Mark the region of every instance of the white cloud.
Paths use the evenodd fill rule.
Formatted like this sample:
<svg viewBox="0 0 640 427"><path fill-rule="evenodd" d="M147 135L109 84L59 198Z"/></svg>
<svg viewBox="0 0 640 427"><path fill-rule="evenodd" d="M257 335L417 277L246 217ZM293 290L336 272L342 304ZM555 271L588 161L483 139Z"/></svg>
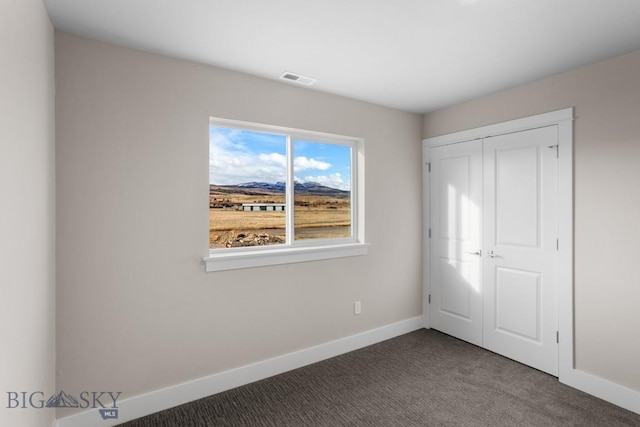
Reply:
<svg viewBox="0 0 640 427"><path fill-rule="evenodd" d="M223 185L235 185L253 181L271 183L286 181L286 155L277 152L267 153L252 152L242 141L234 140L234 134L212 133L210 142L209 165L209 183ZM349 190L350 183L342 177L340 173L323 175L298 177L294 178L301 182L314 182L338 189ZM330 163L316 159L303 156L299 156L294 159L294 173L311 170L328 171L333 167Z"/></svg>
<svg viewBox="0 0 640 427"><path fill-rule="evenodd" d="M323 170L327 170L331 167L330 163L325 162L303 156L299 156L294 159L294 171L297 172L304 170L311 169Z"/></svg>
<svg viewBox="0 0 640 427"><path fill-rule="evenodd" d="M252 181L272 183L286 181L286 159L284 155L277 153L253 153L237 143L230 140L223 135L217 134L211 139L209 158L209 183L223 185L234 185Z"/></svg>
<svg viewBox="0 0 640 427"><path fill-rule="evenodd" d="M263 164L267 164L276 165L282 167L286 167L286 156L278 153L272 153L268 154L264 153L260 153L258 157Z"/></svg>

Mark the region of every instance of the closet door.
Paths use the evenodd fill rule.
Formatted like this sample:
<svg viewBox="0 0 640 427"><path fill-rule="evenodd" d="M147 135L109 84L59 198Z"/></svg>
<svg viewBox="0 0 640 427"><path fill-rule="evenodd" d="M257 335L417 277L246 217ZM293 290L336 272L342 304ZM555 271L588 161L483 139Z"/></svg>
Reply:
<svg viewBox="0 0 640 427"><path fill-rule="evenodd" d="M480 140L454 144L430 149L431 169L430 217L431 221L431 253L430 265L431 300L430 321L431 327L477 345L482 345L481 241L480 237L482 220L482 144Z"/></svg>
<svg viewBox="0 0 640 427"><path fill-rule="evenodd" d="M551 374L558 376L558 349L556 334L558 329L557 278L557 235L558 201L557 126L551 126L484 139L484 257L483 273L484 301L484 322L483 347Z"/></svg>

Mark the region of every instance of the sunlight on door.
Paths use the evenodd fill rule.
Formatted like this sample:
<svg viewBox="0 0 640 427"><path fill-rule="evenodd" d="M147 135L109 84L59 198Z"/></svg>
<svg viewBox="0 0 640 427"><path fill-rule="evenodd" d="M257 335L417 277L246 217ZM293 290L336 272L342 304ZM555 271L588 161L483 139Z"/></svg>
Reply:
<svg viewBox="0 0 640 427"><path fill-rule="evenodd" d="M434 328L466 340L475 344L481 344L482 313L481 260L481 237L480 233L482 189L482 149L471 141L463 143L437 147L431 150L431 211L432 243L430 280L433 285L431 291L433 309L430 314L432 324Z"/></svg>
<svg viewBox="0 0 640 427"><path fill-rule="evenodd" d="M468 264L458 261L467 259L470 256L480 256L480 244L476 249L470 244L465 243L470 239L470 230L474 230L480 228L480 211L477 205L463 192L457 190L450 182L447 187L447 211L456 213L454 220L449 220L447 226L447 233L450 238L457 240L459 244L452 244L448 245L448 264L464 282L466 288L472 289L475 293L480 294L479 283L472 278L472 270ZM463 266L459 264L467 264Z"/></svg>

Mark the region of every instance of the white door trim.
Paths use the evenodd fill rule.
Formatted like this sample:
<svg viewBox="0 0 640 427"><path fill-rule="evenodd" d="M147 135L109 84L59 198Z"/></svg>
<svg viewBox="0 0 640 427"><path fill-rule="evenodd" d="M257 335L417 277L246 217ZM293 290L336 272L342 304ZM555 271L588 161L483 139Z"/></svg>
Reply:
<svg viewBox="0 0 640 427"><path fill-rule="evenodd" d="M573 139L573 107L546 113L431 138L423 139L423 154L424 164L423 184L427 191L429 183L428 165L429 161L429 148L463 142L553 125L558 125L559 181L559 232L558 299L560 343L559 348L559 378L562 382L574 369L573 302ZM425 230L430 228L428 201L423 202ZM429 274L424 274L426 296L430 293ZM425 261L429 260L429 250L428 239L425 239ZM429 328L428 305L426 303L425 324ZM427 263L425 270L429 268Z"/></svg>
<svg viewBox="0 0 640 427"><path fill-rule="evenodd" d="M422 144L423 150L423 184L425 201L423 201L424 246L423 250L424 264L424 323L426 328L430 328L428 297L430 292L429 267L430 252L427 235L430 224L428 191L430 182L428 172L429 148L541 127L552 125L558 125L559 161L559 236L558 285L559 347L559 381L563 383L629 410L640 414L640 392L625 387L576 368L574 350L574 299L573 244L574 240L573 229L573 107L445 135L424 139Z"/></svg>
<svg viewBox="0 0 640 427"><path fill-rule="evenodd" d="M422 253L423 257L422 261L423 291L423 322L425 328L430 329L430 273L431 269L430 260L431 253L429 241L430 237L430 212L431 204L430 199L431 195L430 164L430 150L425 146L423 140L422 161L423 166L422 181L423 188L422 195L423 199L422 204L423 220L422 235L423 249Z"/></svg>
<svg viewBox="0 0 640 427"><path fill-rule="evenodd" d="M456 143L495 136L552 125L559 125L563 123L569 124L569 130L572 131L573 111L573 107L523 118L485 126L444 135L428 138L423 140L423 148L428 148ZM572 145L572 139L567 145Z"/></svg>

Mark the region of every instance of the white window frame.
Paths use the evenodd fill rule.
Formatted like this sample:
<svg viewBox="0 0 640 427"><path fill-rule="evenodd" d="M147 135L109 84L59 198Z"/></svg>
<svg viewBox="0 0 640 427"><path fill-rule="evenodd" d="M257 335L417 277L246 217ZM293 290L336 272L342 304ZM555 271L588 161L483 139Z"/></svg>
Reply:
<svg viewBox="0 0 640 427"><path fill-rule="evenodd" d="M365 243L364 218L364 139L270 125L265 125L211 117L208 125L244 130L280 134L287 137L287 154L286 227L286 242L282 244L253 247L210 249L208 256L203 257L206 272L211 272L310 261L366 255L369 245ZM351 161L351 237L335 239L314 239L294 241L293 221L295 212L293 188L294 173L292 148L294 140L310 141L350 146L352 150Z"/></svg>

